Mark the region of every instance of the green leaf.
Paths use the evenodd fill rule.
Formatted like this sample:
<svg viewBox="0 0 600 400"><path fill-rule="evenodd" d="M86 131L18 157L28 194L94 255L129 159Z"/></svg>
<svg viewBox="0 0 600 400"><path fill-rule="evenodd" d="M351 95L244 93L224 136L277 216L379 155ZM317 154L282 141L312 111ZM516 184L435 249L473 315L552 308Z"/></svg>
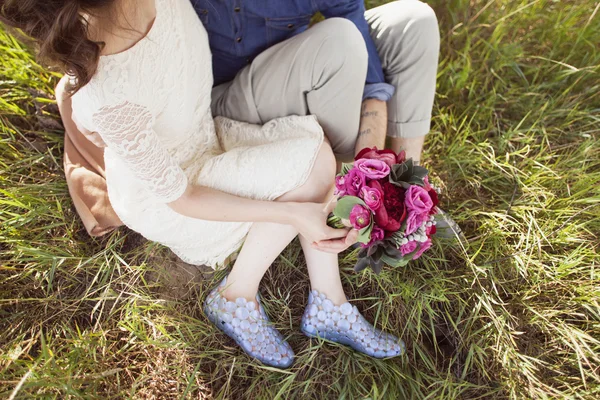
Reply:
<svg viewBox="0 0 600 400"><path fill-rule="evenodd" d="M390 182L395 185L407 189L412 185L424 186L424 179L428 174L428 170L425 168L414 164L413 160L409 159L403 163L394 166L390 175Z"/></svg>
<svg viewBox="0 0 600 400"><path fill-rule="evenodd" d="M419 166L414 166L413 169L413 177L417 177L421 179L423 179L428 175L428 171L426 168Z"/></svg>
<svg viewBox="0 0 600 400"><path fill-rule="evenodd" d="M391 267L402 267L407 265L411 259L410 257L394 258L387 255L383 255L381 259L385 264Z"/></svg>
<svg viewBox="0 0 600 400"><path fill-rule="evenodd" d="M384 255L385 254L383 249L382 247L378 247L376 252L370 257L376 262L380 261L381 259Z"/></svg>
<svg viewBox="0 0 600 400"><path fill-rule="evenodd" d="M369 226L359 231L358 242L361 243L365 244L369 243L373 227L373 226L372 222Z"/></svg>
<svg viewBox="0 0 600 400"><path fill-rule="evenodd" d="M357 197L353 196L345 196L340 199L337 204L333 212L336 217L343 219L349 219L352 208L356 205L361 205L367 207L364 201Z"/></svg>
<svg viewBox="0 0 600 400"><path fill-rule="evenodd" d="M384 246L384 251L386 255L392 258L397 259L404 257L399 249L392 246L386 245L388 246Z"/></svg>
<svg viewBox="0 0 600 400"><path fill-rule="evenodd" d="M413 185L424 186L424 179L416 176L412 176L408 182L408 183Z"/></svg>
<svg viewBox="0 0 600 400"><path fill-rule="evenodd" d="M353 168L353 163L342 163L341 171L341 175L344 176Z"/></svg>
<svg viewBox="0 0 600 400"><path fill-rule="evenodd" d="M371 261L369 257L364 257L358 259L354 269L355 272L359 272L369 267Z"/></svg>
<svg viewBox="0 0 600 400"><path fill-rule="evenodd" d="M390 175L390 182L396 184L400 183L405 175L409 170L409 168L406 161L405 163L393 165Z"/></svg>
<svg viewBox="0 0 600 400"><path fill-rule="evenodd" d="M375 273L375 274L379 275L381 271L384 263L382 259L381 258L377 260L374 260L374 263L371 264L371 267Z"/></svg>
<svg viewBox="0 0 600 400"><path fill-rule="evenodd" d="M379 244L374 244L376 245L371 246L366 249L366 254L369 258L370 257L375 253L379 246Z"/></svg>

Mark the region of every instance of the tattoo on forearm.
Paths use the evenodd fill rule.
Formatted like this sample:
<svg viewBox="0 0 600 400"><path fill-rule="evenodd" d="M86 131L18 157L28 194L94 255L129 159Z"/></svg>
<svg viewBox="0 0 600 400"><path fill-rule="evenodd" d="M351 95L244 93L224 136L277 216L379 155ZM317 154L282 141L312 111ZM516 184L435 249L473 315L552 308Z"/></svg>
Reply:
<svg viewBox="0 0 600 400"><path fill-rule="evenodd" d="M375 117L379 115L379 112L377 111L364 111L361 116L362 118L369 117Z"/></svg>
<svg viewBox="0 0 600 400"><path fill-rule="evenodd" d="M371 134L371 132L372 132L370 128L369 129L365 129L361 131L360 130L358 136L360 137L366 135Z"/></svg>

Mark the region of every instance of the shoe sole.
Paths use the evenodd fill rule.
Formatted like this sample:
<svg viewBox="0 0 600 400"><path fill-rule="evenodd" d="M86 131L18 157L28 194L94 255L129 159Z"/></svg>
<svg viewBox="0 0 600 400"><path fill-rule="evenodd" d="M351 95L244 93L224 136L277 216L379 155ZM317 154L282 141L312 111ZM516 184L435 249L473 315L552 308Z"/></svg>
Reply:
<svg viewBox="0 0 600 400"><path fill-rule="evenodd" d="M374 355L367 354L363 349L357 346L355 342L351 340L344 335L330 335L326 333L322 335L307 332L302 326L300 329L305 336L316 339L321 339L326 340L343 345L351 348L355 351L370 357L377 359L389 359L404 355L406 347L404 341L400 340L402 351L398 355L392 356L378 357Z"/></svg>
<svg viewBox="0 0 600 400"><path fill-rule="evenodd" d="M206 308L203 308L203 312L209 321L219 330L235 342L242 351L250 357L255 360L266 366L279 369L286 370L292 366L294 362L294 357L290 364L285 366L275 365L271 365L266 362L262 361L258 358L247 352L244 348L242 344L235 336L227 332L219 326L219 322L214 320L213 317L211 317L209 312L207 312Z"/></svg>

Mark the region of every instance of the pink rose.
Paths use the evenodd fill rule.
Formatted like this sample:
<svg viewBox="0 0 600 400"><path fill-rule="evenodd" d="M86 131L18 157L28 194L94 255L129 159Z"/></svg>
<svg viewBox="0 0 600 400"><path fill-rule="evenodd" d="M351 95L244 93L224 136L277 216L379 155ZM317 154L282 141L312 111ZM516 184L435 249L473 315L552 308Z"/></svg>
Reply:
<svg viewBox="0 0 600 400"><path fill-rule="evenodd" d="M369 226L371 222L371 214L369 210L361 205L356 204L352 209L349 216L350 222L354 229L360 230L364 228Z"/></svg>
<svg viewBox="0 0 600 400"><path fill-rule="evenodd" d="M382 241L385 237L385 231L379 227L374 225L371 235L369 243L365 245L360 245L364 248L368 248L372 246L375 242Z"/></svg>
<svg viewBox="0 0 600 400"><path fill-rule="evenodd" d="M413 260L420 258L423 253L432 247L432 244L431 239L428 238L427 241L424 242L420 244L420 246L418 250L413 257Z"/></svg>
<svg viewBox="0 0 600 400"><path fill-rule="evenodd" d="M355 160L364 159L371 159L380 160L384 162L391 167L396 164L397 156L393 151L388 149L378 150L376 146L372 148L366 148L362 150L356 156Z"/></svg>
<svg viewBox="0 0 600 400"><path fill-rule="evenodd" d="M336 189L335 194L337 195L344 196L346 192L346 184L345 186L346 178L341 175L337 175L335 179L335 183Z"/></svg>
<svg viewBox="0 0 600 400"><path fill-rule="evenodd" d="M354 162L354 168L359 170L364 173L365 176L370 179L380 179L385 177L389 175L390 171L390 166L384 162L380 160L368 159L360 159Z"/></svg>
<svg viewBox="0 0 600 400"><path fill-rule="evenodd" d="M423 224L427 222L428 218L428 213L418 213L411 211L408 215L406 222L406 230L405 235L409 235L417 231Z"/></svg>
<svg viewBox="0 0 600 400"><path fill-rule="evenodd" d="M425 189L417 185L413 185L406 191L405 198L405 204L409 211L421 214L422 213L429 213L434 205L430 195Z"/></svg>
<svg viewBox="0 0 600 400"><path fill-rule="evenodd" d="M356 168L352 168L344 178L345 186L345 191L347 195L353 196L357 196L362 188L366 183L366 179L364 173Z"/></svg>
<svg viewBox="0 0 600 400"><path fill-rule="evenodd" d="M381 191L375 187L363 186L360 193L360 197L364 200L366 204L371 210L375 211L379 209L382 205L383 201L383 195Z"/></svg>
<svg viewBox="0 0 600 400"><path fill-rule="evenodd" d="M401 246L400 249L402 255L405 256L414 252L417 248L417 242L415 241L411 241Z"/></svg>

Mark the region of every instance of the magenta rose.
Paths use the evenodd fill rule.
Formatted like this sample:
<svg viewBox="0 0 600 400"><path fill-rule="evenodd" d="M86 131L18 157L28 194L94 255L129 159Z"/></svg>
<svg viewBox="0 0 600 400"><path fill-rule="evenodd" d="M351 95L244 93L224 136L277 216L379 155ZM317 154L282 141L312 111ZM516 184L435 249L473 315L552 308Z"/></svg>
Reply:
<svg viewBox="0 0 600 400"><path fill-rule="evenodd" d="M432 189L433 190L428 191L428 195L429 194L433 204L433 206L430 211L429 214L432 215L437 214L437 210L436 208L439 203L439 200L438 195L436 191Z"/></svg>
<svg viewBox="0 0 600 400"><path fill-rule="evenodd" d="M392 150L386 149L382 150L378 150L376 146L372 148L366 148L362 150L356 156L355 160L364 159L371 159L380 160L384 162L391 167L396 164L397 156Z"/></svg>
<svg viewBox="0 0 600 400"><path fill-rule="evenodd" d="M368 248L372 246L375 242L382 241L385 237L385 231L379 227L374 225L371 235L369 243L365 245L363 243L362 247L364 248Z"/></svg>
<svg viewBox="0 0 600 400"><path fill-rule="evenodd" d="M432 244L431 239L428 238L427 241L424 242L420 244L420 246L418 250L413 257L413 260L420 258L423 253L432 247Z"/></svg>
<svg viewBox="0 0 600 400"><path fill-rule="evenodd" d="M436 234L437 230L436 225L431 225L431 226L426 228L426 235L430 237L431 236Z"/></svg>
<svg viewBox="0 0 600 400"><path fill-rule="evenodd" d="M365 176L370 179L380 179L388 176L390 172L390 166L383 161L379 160L369 159L360 159L354 162L354 168L359 170L364 173Z"/></svg>
<svg viewBox="0 0 600 400"><path fill-rule="evenodd" d="M430 195L425 189L421 187L416 185L412 185L406 192L405 197L405 204L409 211L420 214L425 213L429 213L434 205Z"/></svg>
<svg viewBox="0 0 600 400"><path fill-rule="evenodd" d="M402 255L405 256L414 252L417 248L417 242L415 241L411 241L401 246L400 249Z"/></svg>
<svg viewBox="0 0 600 400"><path fill-rule="evenodd" d="M383 193L378 189L374 187L365 186L361 188L360 197L364 200L366 204L371 210L376 211L382 206L383 202Z"/></svg>
<svg viewBox="0 0 600 400"><path fill-rule="evenodd" d="M406 153L403 149L399 154L398 152L396 163L399 164L404 163L406 160Z"/></svg>
<svg viewBox="0 0 600 400"><path fill-rule="evenodd" d="M424 180L423 178L424 185L424 189L429 192L432 188L431 184L429 182L429 177L427 176L425 176Z"/></svg>
<svg viewBox="0 0 600 400"><path fill-rule="evenodd" d="M371 222L371 214L369 210L361 205L356 204L352 209L350 213L349 219L351 224L355 229L360 230L369 226Z"/></svg>
<svg viewBox="0 0 600 400"><path fill-rule="evenodd" d="M366 179L364 173L356 168L352 168L344 177L345 187L345 191L347 195L353 196L357 196L362 188L366 183Z"/></svg>
<svg viewBox="0 0 600 400"><path fill-rule="evenodd" d="M428 213L419 213L412 211L410 211L406 220L406 230L405 235L409 235L417 231L428 219Z"/></svg>
<svg viewBox="0 0 600 400"><path fill-rule="evenodd" d="M344 196L346 192L346 184L345 186L346 178L341 175L337 175L335 179L335 183L336 189L335 194L337 195Z"/></svg>

